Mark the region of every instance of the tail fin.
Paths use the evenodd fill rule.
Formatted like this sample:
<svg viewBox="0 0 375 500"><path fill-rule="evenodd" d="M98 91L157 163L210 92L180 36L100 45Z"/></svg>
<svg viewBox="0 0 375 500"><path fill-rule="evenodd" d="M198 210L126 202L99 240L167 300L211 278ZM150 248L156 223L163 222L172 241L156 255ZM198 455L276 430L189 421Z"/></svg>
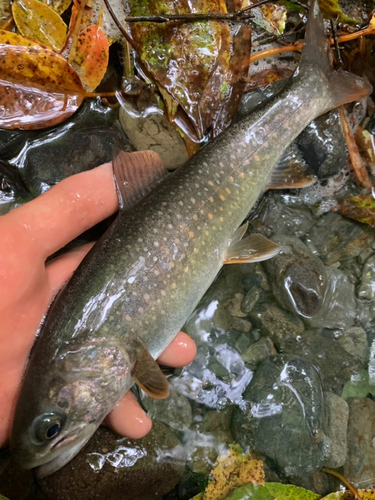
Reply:
<svg viewBox="0 0 375 500"><path fill-rule="evenodd" d="M330 101L324 112L328 111L346 103L363 98L371 93L372 87L369 82L354 74L343 71L334 71L331 64L329 54L330 43L325 33L322 15L319 6L318 0L309 0L308 20L306 28L305 41L301 59L300 68L302 72L304 67L313 65L318 67L328 80L330 89Z"/></svg>

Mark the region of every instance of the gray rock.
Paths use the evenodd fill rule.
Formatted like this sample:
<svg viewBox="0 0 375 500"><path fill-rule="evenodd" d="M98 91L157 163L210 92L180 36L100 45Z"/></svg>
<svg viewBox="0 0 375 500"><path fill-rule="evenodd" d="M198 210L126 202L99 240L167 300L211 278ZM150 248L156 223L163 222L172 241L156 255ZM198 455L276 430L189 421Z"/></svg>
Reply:
<svg viewBox="0 0 375 500"><path fill-rule="evenodd" d="M282 352L302 357L312 363L318 370L321 377L322 384L324 391L331 391L341 395L344 384L349 380L351 376L361 371L363 366L359 358L351 355L345 350L341 346L337 340L316 330L307 330L297 340L290 337L286 339L281 343L280 348Z"/></svg>
<svg viewBox="0 0 375 500"><path fill-rule="evenodd" d="M242 276L242 283L245 291L248 292L250 289L259 287L262 281L262 276L257 273L253 272L255 273L247 273Z"/></svg>
<svg viewBox="0 0 375 500"><path fill-rule="evenodd" d="M357 292L358 297L361 299L373 301L375 300L375 255L367 260L364 265L363 269L360 283Z"/></svg>
<svg viewBox="0 0 375 500"><path fill-rule="evenodd" d="M300 318L291 314L291 313L280 308L273 303L266 302L261 304L257 303L253 310L251 311L250 316L251 321L260 329L262 335L270 338L277 348L289 337L295 338L303 333L304 329L304 324Z"/></svg>
<svg viewBox="0 0 375 500"><path fill-rule="evenodd" d="M254 369L258 366L261 361L269 356L277 354L276 350L272 342L269 338L263 337L260 340L250 346L241 356L244 361L249 364L252 369Z"/></svg>
<svg viewBox="0 0 375 500"><path fill-rule="evenodd" d="M130 104L130 102L125 102L126 108L121 107L119 116L122 127L128 137L137 150L143 150L150 149L158 153L163 160L165 166L170 169L174 169L186 162L188 158L188 154L183 139L175 127L171 125L162 110L158 109L156 101L154 103L150 102L150 107L143 109L138 109Z"/></svg>
<svg viewBox="0 0 375 500"><path fill-rule="evenodd" d="M351 327L343 332L341 336L338 339L339 344L350 354L360 359L364 364L368 358L369 350L367 340L367 336L365 330L361 327Z"/></svg>
<svg viewBox="0 0 375 500"><path fill-rule="evenodd" d="M241 293L237 293L232 297L230 298L223 303L223 305L228 311L232 316L241 317L245 317L248 315L242 311L241 307L242 301L243 303L244 295Z"/></svg>
<svg viewBox="0 0 375 500"><path fill-rule="evenodd" d="M348 435L348 441L347 460L344 466L344 475L346 479L355 485L359 485L365 488L370 488L375 486L375 455L374 451L375 433L375 402L368 398L358 398L350 398L348 402L349 408Z"/></svg>
<svg viewBox="0 0 375 500"><path fill-rule="evenodd" d="M324 462L324 466L333 469L335 469L343 466L346 460L347 452L347 431L349 412L349 408L347 402L340 397L330 392L324 392L325 416L323 426L323 430L327 438L328 452L325 457Z"/></svg>
<svg viewBox="0 0 375 500"><path fill-rule="evenodd" d="M305 322L311 327L318 328L342 329L351 327L354 323L357 315L357 307L354 286L340 269L336 269L332 267L327 267L327 283L322 305L320 310L317 314L310 318L305 318Z"/></svg>
<svg viewBox="0 0 375 500"><path fill-rule="evenodd" d="M190 430L185 431L183 435L183 442L187 457L187 465L193 472L207 474L211 471L213 465L219 453L221 448L233 442L233 437L230 431L230 424L233 408L229 407L222 411L207 411L200 420L195 422Z"/></svg>
<svg viewBox="0 0 375 500"><path fill-rule="evenodd" d="M246 315L251 312L256 303L259 299L261 295L261 291L260 289L256 287L252 287L252 288L248 290L241 304L241 308L242 310Z"/></svg>
<svg viewBox="0 0 375 500"><path fill-rule="evenodd" d="M251 224L254 229L260 231L268 237L278 234L282 234L288 236L293 236L302 237L309 231L316 221L308 208L303 206L295 207L291 207L285 204L280 196L276 193L270 192L260 203L254 215L251 220Z"/></svg>
<svg viewBox="0 0 375 500"><path fill-rule="evenodd" d="M320 311L322 304L327 282L327 275L326 268L322 262L318 257L312 255L306 246L297 237L279 236L274 236L273 240L282 246L280 253L274 258L264 262L264 267L267 273L275 297L280 305L292 312L296 312L302 316L309 317L316 315Z"/></svg>
<svg viewBox="0 0 375 500"><path fill-rule="evenodd" d="M252 324L248 321L242 318L237 317L233 317L231 323L232 327L236 329L241 332L247 333L248 332L251 330Z"/></svg>
<svg viewBox="0 0 375 500"><path fill-rule="evenodd" d="M264 454L268 457L276 461L277 466L281 468L287 476L301 476L314 473L321 468L324 458L324 452L322 426L323 421L324 405L323 395L319 376L315 369L308 361L292 356L279 355L267 358L258 367L251 382L243 394L244 401L248 403L241 408L236 408L232 420L232 430L236 441L242 446Z"/></svg>
<svg viewBox="0 0 375 500"><path fill-rule="evenodd" d="M108 428L100 427L82 451L64 467L54 474L43 479L39 479L39 484L44 494L51 500L93 500L98 499L123 500L125 495L128 500L146 500L159 498L170 491L177 483L182 476L186 462L186 457L182 445L172 432L160 423L154 422L152 429L148 435L138 440L132 440L118 435Z"/></svg>
<svg viewBox="0 0 375 500"><path fill-rule="evenodd" d="M360 255L363 250L370 245L374 238L375 233L373 229L365 225L351 221L336 213L328 212L322 216L318 222L313 226L306 236L305 241L311 252L319 256L325 264L330 265L336 262Z"/></svg>
<svg viewBox="0 0 375 500"><path fill-rule="evenodd" d="M142 403L149 415L153 420L157 420L166 424L173 429L179 431L189 427L192 422L192 413L191 406L188 399L177 391L173 386L173 378L170 382L170 392L169 397L163 400L151 398L143 391L141 391L141 397Z"/></svg>

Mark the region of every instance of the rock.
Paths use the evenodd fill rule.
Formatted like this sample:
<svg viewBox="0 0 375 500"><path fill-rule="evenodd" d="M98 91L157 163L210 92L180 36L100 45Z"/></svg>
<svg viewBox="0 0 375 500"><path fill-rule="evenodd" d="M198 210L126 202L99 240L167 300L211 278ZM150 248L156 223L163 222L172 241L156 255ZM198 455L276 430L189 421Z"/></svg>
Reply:
<svg viewBox="0 0 375 500"><path fill-rule="evenodd" d="M265 291L270 291L271 289L270 285L268 281L267 276L263 268L261 263L258 263L256 267L256 273L260 276L261 280L260 283L260 287Z"/></svg>
<svg viewBox="0 0 375 500"><path fill-rule="evenodd" d="M277 256L264 262L264 267L269 278L274 295L281 306L304 317L309 317L314 316L320 311L327 283L327 273L326 268L322 262L318 257L312 255L306 246L297 237L276 236L272 239L283 247Z"/></svg>
<svg viewBox="0 0 375 500"><path fill-rule="evenodd" d="M339 114L337 110L333 110L321 116L320 116L310 123L296 139L297 146L307 164L317 177L322 180L338 174L342 169L346 161L347 152L346 143L341 124Z"/></svg>
<svg viewBox="0 0 375 500"><path fill-rule="evenodd" d="M262 276L257 273L247 273L242 276L242 281L244 289L247 292L254 287L259 287L262 281Z"/></svg>
<svg viewBox="0 0 375 500"><path fill-rule="evenodd" d="M121 107L119 117L122 126L127 136L137 150L145 150L150 149L158 153L163 160L165 166L169 169L174 169L186 162L188 159L188 154L183 139L175 127L169 123L168 119L165 114L157 105L156 101L148 103L146 109L138 109L129 102L125 102L126 108Z"/></svg>
<svg viewBox="0 0 375 500"><path fill-rule="evenodd" d="M262 232L265 236L270 237L277 235L293 236L299 238L303 236L309 231L316 221L308 207L303 206L293 207L286 205L278 194L273 192L268 192L263 198L251 219L251 224L254 229Z"/></svg>
<svg viewBox="0 0 375 500"><path fill-rule="evenodd" d="M368 398L358 398L350 398L348 402L349 408L348 433L347 436L348 441L347 460L344 466L344 470L343 474L345 478L356 486L356 485L370 489L375 486L375 456L374 452L375 432L375 402Z"/></svg>
<svg viewBox="0 0 375 500"><path fill-rule="evenodd" d="M183 430L191 426L192 420L192 413L191 406L188 399L177 391L173 386L173 379L170 379L170 393L167 399L155 399L149 396L143 391L141 391L141 397L142 403L152 420L157 420L166 424L173 429L179 431Z"/></svg>
<svg viewBox="0 0 375 500"><path fill-rule="evenodd" d="M248 315L242 311L241 306L244 296L242 293L236 293L235 295L223 303L223 305L228 311L232 316L241 317L245 317Z"/></svg>
<svg viewBox="0 0 375 500"><path fill-rule="evenodd" d="M295 338L303 333L304 329L304 325L301 319L280 308L273 303L266 302L261 304L258 303L250 313L250 319L261 331L262 335L270 338L277 348L289 337Z"/></svg>
<svg viewBox="0 0 375 500"><path fill-rule="evenodd" d="M250 322L245 320L245 319L237 317L233 317L231 323L232 327L241 332L242 332L246 333L250 331L252 326Z"/></svg>
<svg viewBox="0 0 375 500"><path fill-rule="evenodd" d="M324 458L323 436L322 429L324 406L323 395L319 376L314 367L306 360L292 356L279 355L267 358L258 367L251 382L243 394L243 399L247 404L241 409L236 407L232 421L232 430L236 441L242 446L264 454L276 462L277 466L282 469L287 476L302 476L316 472L321 468Z"/></svg>
<svg viewBox="0 0 375 500"><path fill-rule="evenodd" d="M98 499L123 500L125 495L128 500L146 500L159 498L170 491L177 483L182 476L185 467L186 459L182 445L172 432L158 422L154 422L151 432L143 438L137 440L133 440L120 436L109 429L101 426L82 451L64 467L52 475L38 480L41 488L48 498L52 500L93 500Z"/></svg>
<svg viewBox="0 0 375 500"><path fill-rule="evenodd" d="M250 365L251 369L255 369L261 361L269 356L277 354L276 350L272 342L269 338L263 337L260 340L250 346L241 356L244 361Z"/></svg>
<svg viewBox="0 0 375 500"><path fill-rule="evenodd" d="M184 432L183 442L187 456L187 466L195 473L203 473L207 475L211 470L220 450L223 446L232 443L233 437L230 431L230 424L233 408L229 407L222 411L207 411L203 416L200 421L194 423L192 429Z"/></svg>
<svg viewBox="0 0 375 500"><path fill-rule="evenodd" d="M261 290L257 287L252 287L252 288L248 290L241 304L241 310L247 315L249 314L259 299L261 295Z"/></svg>
<svg viewBox="0 0 375 500"><path fill-rule="evenodd" d="M347 452L347 431L349 412L349 408L347 402L340 397L330 392L324 392L325 416L323 426L323 430L327 438L328 450L329 450L324 459L324 466L328 468L335 469L343 466L346 460Z"/></svg>
<svg viewBox="0 0 375 500"><path fill-rule="evenodd" d="M375 300L375 255L367 260L364 265L363 269L360 283L357 290L357 296L361 299L373 301Z"/></svg>
<svg viewBox="0 0 375 500"><path fill-rule="evenodd" d="M302 357L312 363L318 369L322 382L323 390L330 391L341 395L344 384L355 374L361 371L363 367L361 362L358 357L353 356L343 349L337 340L316 330L307 330L297 340L290 337L286 339L281 343L280 348L281 352Z"/></svg>
<svg viewBox="0 0 375 500"><path fill-rule="evenodd" d="M240 332L234 329L231 329L227 334L231 336L228 342L241 354L244 353L249 346L254 343L255 340L251 334L250 335L246 333ZM236 335L235 340L233 337L233 332L236 332Z"/></svg>
<svg viewBox="0 0 375 500"><path fill-rule="evenodd" d="M318 255L326 265L330 265L336 262L360 255L363 250L371 244L374 239L374 230L366 225L351 221L336 213L328 212L322 216L316 224L311 229L306 236L305 241L310 250L314 255Z"/></svg>
<svg viewBox="0 0 375 500"><path fill-rule="evenodd" d="M340 269L336 269L332 267L327 267L327 283L322 305L319 312L311 318L305 318L305 322L311 327L318 328L342 329L351 327L354 323L357 316L357 307L355 295L354 286Z"/></svg>
<svg viewBox="0 0 375 500"><path fill-rule="evenodd" d="M363 364L367 361L369 352L367 340L367 336L365 330L361 327L351 327L343 332L343 333L338 339L339 344L350 354L360 359Z"/></svg>

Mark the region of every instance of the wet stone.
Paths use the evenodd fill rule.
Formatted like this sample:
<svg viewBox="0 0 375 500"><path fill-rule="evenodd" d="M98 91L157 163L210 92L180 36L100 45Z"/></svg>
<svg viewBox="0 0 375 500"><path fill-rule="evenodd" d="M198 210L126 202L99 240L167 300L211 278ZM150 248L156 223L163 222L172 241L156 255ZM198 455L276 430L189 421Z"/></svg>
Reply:
<svg viewBox="0 0 375 500"><path fill-rule="evenodd" d="M321 258L325 264L330 265L336 262L360 255L364 249L370 245L374 239L375 233L373 229L363 224L351 221L338 214L332 212L328 212L322 216L318 222L314 225L306 236L305 241L311 252Z"/></svg>
<svg viewBox="0 0 375 500"><path fill-rule="evenodd" d="M365 263L363 269L360 283L357 290L357 294L358 298L366 300L375 301L375 256L371 256Z"/></svg>
<svg viewBox="0 0 375 500"><path fill-rule="evenodd" d="M318 313L310 318L305 318L305 322L311 327L318 328L342 329L351 327L354 323L357 316L357 306L354 286L345 274L340 269L336 269L332 267L327 267L327 282L322 305Z"/></svg>
<svg viewBox="0 0 375 500"><path fill-rule="evenodd" d="M375 428L375 403L369 398L364 398L356 397L348 400L349 410L348 432L347 437L348 441L347 460L344 466L344 477L350 482L363 488L370 488L375 486L375 456L374 452Z"/></svg>
<svg viewBox="0 0 375 500"><path fill-rule="evenodd" d="M367 336L365 330L361 327L351 327L343 332L341 336L338 339L339 344L350 354L360 359L362 363L366 362L368 358L369 350L367 340Z"/></svg>
<svg viewBox="0 0 375 500"><path fill-rule="evenodd" d="M261 291L260 289L256 287L252 287L252 288L248 290L245 296L242 301L241 306L241 310L247 315L249 314L259 299L261 295Z"/></svg>
<svg viewBox="0 0 375 500"><path fill-rule="evenodd" d="M232 316L241 317L245 317L248 315L242 311L241 306L244 296L242 293L236 293L235 295L223 303L223 305Z"/></svg>
<svg viewBox="0 0 375 500"><path fill-rule="evenodd" d="M148 435L138 440L132 440L120 436L109 429L100 427L82 451L64 467L54 474L38 481L42 490L49 500L101 500L105 499L118 500L123 500L125 492L127 500L146 500L157 499L172 490L182 476L187 458L180 442L171 431L158 422L154 422L152 429Z"/></svg>
<svg viewBox="0 0 375 500"><path fill-rule="evenodd" d="M261 361L269 356L277 354L276 350L272 342L269 338L263 337L255 343L250 346L241 356L244 361L248 364L251 369L255 369Z"/></svg>
<svg viewBox="0 0 375 500"><path fill-rule="evenodd" d="M259 205L251 219L251 224L254 229L262 232L265 236L270 237L279 234L290 236L302 237L309 231L316 221L308 207L301 206L297 207L293 207L286 205L278 194L271 192L263 197Z"/></svg>
<svg viewBox="0 0 375 500"><path fill-rule="evenodd" d="M340 397L330 392L324 392L325 415L324 419L323 428L326 438L326 443L328 451L325 456L324 462L324 466L333 469L335 469L343 466L346 460L347 452L347 431L349 412L349 408L347 402Z"/></svg>
<svg viewBox="0 0 375 500"><path fill-rule="evenodd" d="M235 409L232 421L232 428L236 442L243 446L264 454L275 461L278 467L282 469L287 476L301 476L312 474L320 469L324 460L323 437L322 429L324 400L319 376L314 367L306 360L292 356L280 355L267 358L258 367L251 382L243 394L243 399L247 404Z"/></svg>
<svg viewBox="0 0 375 500"><path fill-rule="evenodd" d="M258 287L261 284L262 280L262 276L256 273L247 273L242 276L242 282L244 289L247 293L250 289Z"/></svg>
<svg viewBox="0 0 375 500"><path fill-rule="evenodd" d="M231 323L232 327L238 330L239 331L246 333L250 331L252 326L252 324L248 321L242 318L237 317L233 317Z"/></svg>
<svg viewBox="0 0 375 500"><path fill-rule="evenodd" d="M152 420L157 420L166 424L173 429L179 431L189 427L192 422L192 413L191 406L188 399L177 391L173 386L173 378L170 382L170 392L169 397L163 400L151 398L143 391L141 391L141 397L142 403Z"/></svg>
<svg viewBox="0 0 375 500"><path fill-rule="evenodd" d="M263 263L269 279L274 295L277 300L283 307L304 317L310 317L315 315L320 311L322 304L327 282L327 273L326 268L322 262L318 257L312 255L306 246L297 237L277 236L272 239L283 247L277 256Z"/></svg>
<svg viewBox="0 0 375 500"><path fill-rule="evenodd" d="M250 314L250 318L253 324L260 329L262 335L270 338L277 348L288 338L290 337L294 339L303 333L304 329L304 324L300 318L291 314L290 312L280 308L274 304L269 302L256 305Z"/></svg>
<svg viewBox="0 0 375 500"><path fill-rule="evenodd" d="M291 337L284 339L280 346L281 352L299 356L309 361L317 368L321 378L323 389L341 395L344 384L349 380L351 376L359 372L363 369L363 365L359 358L348 353L334 337L316 330L307 330L299 338L295 339Z"/></svg>

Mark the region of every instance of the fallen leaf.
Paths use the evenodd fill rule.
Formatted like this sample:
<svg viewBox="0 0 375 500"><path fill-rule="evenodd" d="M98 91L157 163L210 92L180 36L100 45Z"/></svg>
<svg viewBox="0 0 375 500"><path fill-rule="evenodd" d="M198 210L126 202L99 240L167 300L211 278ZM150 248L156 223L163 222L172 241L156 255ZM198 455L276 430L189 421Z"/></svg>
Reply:
<svg viewBox="0 0 375 500"><path fill-rule="evenodd" d="M230 55L230 35L228 26L218 22L199 21L190 23L172 22L162 24L150 23L131 23L130 32L138 48L137 52L141 61L151 75L170 97L166 102L170 120L172 120L177 109L177 104L180 104L194 125L198 138L201 139L209 126L225 94ZM226 13L226 7L223 0L193 0L188 3L181 1L159 1L129 0L130 15L135 16L161 13L176 14L218 12Z"/></svg>
<svg viewBox="0 0 375 500"><path fill-rule="evenodd" d="M345 216L358 221L369 225L375 228L375 205L374 192L368 194L360 195L345 199L338 200L336 206L331 209L331 210L339 213Z"/></svg>
<svg viewBox="0 0 375 500"><path fill-rule="evenodd" d="M211 472L209 482L203 495L202 500L220 500L225 499L230 491L234 488L249 483L264 485L264 473L262 461L252 458L249 454L244 454L242 448L238 445L230 445L228 450L224 454L219 456Z"/></svg>
<svg viewBox="0 0 375 500"><path fill-rule="evenodd" d="M85 89L89 92L93 91L101 82L104 76L108 66L109 54L109 46L107 38L102 27L97 25L91 25L81 32L78 38L73 64L77 65L76 69L78 74Z"/></svg>
<svg viewBox="0 0 375 500"><path fill-rule="evenodd" d="M74 69L63 57L52 50L38 43L11 32L0 30L0 79L31 87L35 87L48 92L84 94L84 92L79 77Z"/></svg>
<svg viewBox="0 0 375 500"><path fill-rule="evenodd" d="M4 24L9 18L11 15L11 7L10 0L0 0L0 26Z"/></svg>
<svg viewBox="0 0 375 500"><path fill-rule="evenodd" d="M326 496L321 498L321 500L353 500L353 494L346 490L345 491L341 491L330 493L330 494ZM375 489L371 489L373 490L357 490L359 498L362 500L375 500Z"/></svg>
<svg viewBox="0 0 375 500"><path fill-rule="evenodd" d="M0 30L0 119L2 127L10 129L16 128L39 129L59 123L74 113L83 100L84 92L79 77L72 67L64 58L47 47L14 33Z"/></svg>
<svg viewBox="0 0 375 500"><path fill-rule="evenodd" d="M367 370L363 370L359 375L353 375L349 381L345 383L341 397L346 400L352 397L365 397L369 395L375 396L375 386L370 384L369 379L369 374Z"/></svg>
<svg viewBox="0 0 375 500"><path fill-rule="evenodd" d="M265 487L275 500L319 500L322 496L306 489L289 484L284 484L271 482L269 483L265 483Z"/></svg>
<svg viewBox="0 0 375 500"><path fill-rule="evenodd" d="M272 34L276 35L280 35L284 32L287 15L287 11L286 6L271 2L264 5L255 8L251 10L252 17L252 21L260 27L266 31ZM242 8L248 7L248 6L258 2L258 0L243 0Z"/></svg>
<svg viewBox="0 0 375 500"><path fill-rule="evenodd" d="M340 22L356 25L357 21L347 16L341 9L339 5L339 0L319 0L319 4L322 11L327 17L335 19L339 19Z"/></svg>
<svg viewBox="0 0 375 500"><path fill-rule="evenodd" d="M56 13L61 14L69 7L72 2L72 0L45 0L44 3L54 10Z"/></svg>
<svg viewBox="0 0 375 500"><path fill-rule="evenodd" d="M37 88L32 88L24 85L7 82L0 80L0 121L2 129L10 129L21 128L26 130L41 129L60 123L72 115L78 108L82 102L83 97L76 94L59 93L47 92Z"/></svg>
<svg viewBox="0 0 375 500"><path fill-rule="evenodd" d="M266 487L250 483L234 490L225 500L274 500L274 498L267 489Z"/></svg>
<svg viewBox="0 0 375 500"><path fill-rule="evenodd" d="M292 69L280 67L276 68L269 68L256 73L245 79L246 85L246 91L252 90L261 87L271 84L280 79L290 77L293 73Z"/></svg>
<svg viewBox="0 0 375 500"><path fill-rule="evenodd" d="M67 32L67 26L58 14L51 8L47 5L37 0L14 0L12 7L13 16L18 29L22 35L37 41L51 48L57 52L61 50L64 44Z"/></svg>

